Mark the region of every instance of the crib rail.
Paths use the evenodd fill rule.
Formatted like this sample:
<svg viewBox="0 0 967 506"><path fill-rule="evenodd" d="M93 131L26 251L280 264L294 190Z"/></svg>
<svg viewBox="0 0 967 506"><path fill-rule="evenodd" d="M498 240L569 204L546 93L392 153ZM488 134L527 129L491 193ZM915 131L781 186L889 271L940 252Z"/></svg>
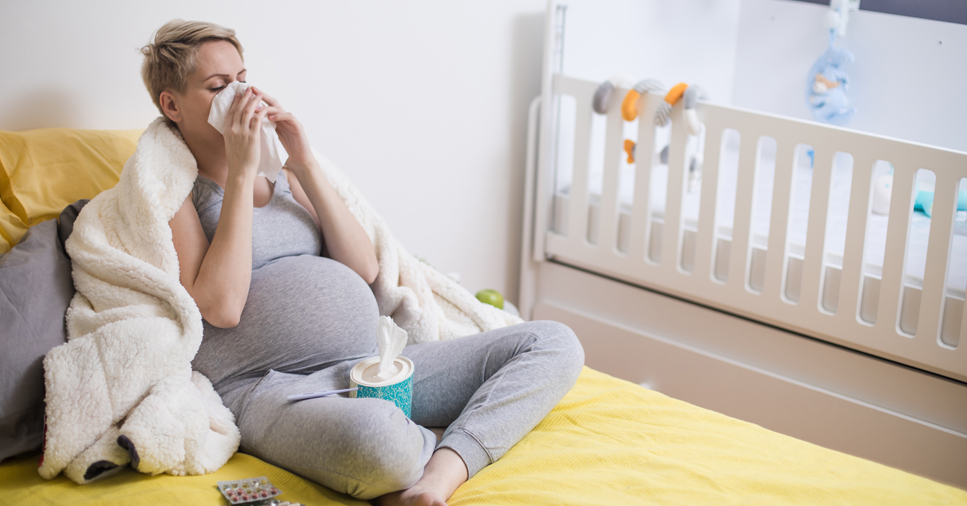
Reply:
<svg viewBox="0 0 967 506"><path fill-rule="evenodd" d="M537 199L539 237L535 237L535 254L873 354L967 382L967 307L961 295L966 287L947 287L958 185L967 175L967 154L824 125L703 102L696 109L704 126L704 157L697 224L683 220L683 199L688 181L688 138L681 104L673 107L664 213L654 214L649 204L651 172L656 163L654 111L663 98L647 93L640 100L633 197L628 211L619 200L619 168L622 162L623 126L619 100L612 100L605 127L603 187L594 199L588 191L592 120L591 100L598 84L555 74L552 83L553 98L568 96L575 98L573 163L567 199L556 199L550 180L558 169L553 149L542 144L561 142L552 135L542 136L541 181ZM918 170L930 170L937 178L922 285L906 278L904 265ZM864 247L872 199L874 167L878 160L892 163L894 174L882 268L878 273L864 265ZM827 259L825 240L835 153L848 153L853 158L844 251L840 262ZM788 237L793 165L804 144L814 149L805 249L794 252ZM775 166L767 242L761 245L752 239L753 196L759 138L775 139ZM733 224L730 233L723 234L716 211L724 136L729 128L739 133L738 166ZM622 98L627 90L615 90Z"/></svg>

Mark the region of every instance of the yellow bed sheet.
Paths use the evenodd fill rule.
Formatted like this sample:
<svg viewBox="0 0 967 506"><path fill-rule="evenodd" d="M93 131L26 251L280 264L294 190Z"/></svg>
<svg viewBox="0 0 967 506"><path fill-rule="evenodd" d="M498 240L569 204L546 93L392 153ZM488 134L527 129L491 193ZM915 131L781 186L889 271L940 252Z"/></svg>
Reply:
<svg viewBox="0 0 967 506"><path fill-rule="evenodd" d="M966 492L881 465L809 444L666 396L586 368L573 389L541 424L504 456L461 487L450 501L451 506L488 505L614 505L618 504L695 505L761 504L766 505L898 505L967 504ZM285 493L279 498L314 505L365 505L247 455L238 454L216 474L192 477L146 476L130 470L86 486L77 486L62 476L47 483L36 474L36 457L11 461L0 465L0 487L5 504L124 504L129 506L167 504L226 504L215 488L216 481L266 475Z"/></svg>
<svg viewBox="0 0 967 506"><path fill-rule="evenodd" d="M542 423L498 461L482 471L456 494L450 506L531 504L634 505L902 505L967 504L967 492L872 462L827 449L683 402L585 367L577 384Z"/></svg>

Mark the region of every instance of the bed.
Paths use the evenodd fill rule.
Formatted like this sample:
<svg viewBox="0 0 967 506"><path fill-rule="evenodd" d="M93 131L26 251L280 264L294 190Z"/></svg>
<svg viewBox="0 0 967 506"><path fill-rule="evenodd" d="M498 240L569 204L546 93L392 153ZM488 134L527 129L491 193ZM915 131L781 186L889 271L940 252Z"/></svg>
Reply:
<svg viewBox="0 0 967 506"><path fill-rule="evenodd" d="M742 503L779 505L792 504L967 504L967 492L848 455L831 451L686 403L586 368L575 387L549 416L499 461L488 467L458 489L449 503L453 506L470 505L645 504L682 505ZM216 481L266 476L284 493L278 499L315 506L368 504L337 493L239 452L216 474L185 477L143 475L130 469L105 480L80 487L62 476L46 483L36 472L36 457L19 458L0 464L0 480L5 504L227 504L215 487Z"/></svg>
<svg viewBox="0 0 967 506"><path fill-rule="evenodd" d="M638 119L624 122L620 106L628 87L619 87L603 115L593 111L593 96L602 82L564 73L565 50L594 56L598 68L618 46L635 47L616 32L593 48L594 32L568 38L566 26L597 6L576 1L550 1L546 20L542 95L531 104L520 294L521 314L530 319L557 319L579 330L589 366L690 402L819 444L967 488L967 238L967 211L957 209L958 193L967 192L967 153L703 101L695 109L702 127L697 136L689 134L682 102L672 107L670 126L656 126L653 118L665 94L645 93L638 100ZM874 211L874 184L890 172L894 175L888 207ZM914 208L918 190L934 191L932 215ZM698 153L704 161L700 179L690 175L690 161ZM626 160L625 140L636 142L634 162ZM667 159L658 154L667 145Z"/></svg>
<svg viewBox="0 0 967 506"><path fill-rule="evenodd" d="M496 464L485 469L457 491L450 505L492 504L719 504L733 502L758 502L766 504L865 503L888 504L936 504L967 503L967 492L874 462L817 446L668 396L586 367L574 388L541 424ZM64 129L46 129L24 132L0 132L0 148L3 248L9 255L28 242L20 237L56 223L64 208L77 199L89 198L114 185L125 160L132 154L140 131L87 131ZM222 469L210 475L184 477L143 475L131 469L85 486L78 486L61 475L48 483L37 474L39 451L35 448L0 462L0 490L5 504L113 503L144 504L226 504L215 488L216 481L266 476L284 492L278 499L315 505L360 503L244 453L237 453ZM5 349L23 349L48 336L1 333ZM12 266L0 255L0 290L9 298ZM597 338L595 329L578 324L574 328L586 343ZM44 304L53 304L42 286L18 287L40 295ZM42 394L33 399L35 411L43 412ZM17 317L37 317L21 307ZM22 388L30 379L25 372L17 388ZM44 351L28 360L37 366ZM5 372L16 369L10 362L2 362ZM57 327L63 324L56 316L48 319Z"/></svg>

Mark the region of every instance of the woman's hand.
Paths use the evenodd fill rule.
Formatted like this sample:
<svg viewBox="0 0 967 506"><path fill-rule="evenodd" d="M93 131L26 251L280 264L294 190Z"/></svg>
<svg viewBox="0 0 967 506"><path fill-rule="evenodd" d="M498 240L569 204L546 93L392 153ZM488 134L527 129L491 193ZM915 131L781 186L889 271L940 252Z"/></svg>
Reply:
<svg viewBox="0 0 967 506"><path fill-rule="evenodd" d="M262 100L262 93L251 87L244 92L236 95L226 117L226 127L223 134L225 144L229 176L250 175L254 176L257 172L260 160L261 124L266 115L270 113L270 108L258 106Z"/></svg>
<svg viewBox="0 0 967 506"><path fill-rule="evenodd" d="M259 91L262 95L262 99L268 104L268 119L276 124L276 130L282 144L289 156L285 165L297 175L315 164L315 159L310 146L303 126L291 112L285 111L279 102L272 97Z"/></svg>

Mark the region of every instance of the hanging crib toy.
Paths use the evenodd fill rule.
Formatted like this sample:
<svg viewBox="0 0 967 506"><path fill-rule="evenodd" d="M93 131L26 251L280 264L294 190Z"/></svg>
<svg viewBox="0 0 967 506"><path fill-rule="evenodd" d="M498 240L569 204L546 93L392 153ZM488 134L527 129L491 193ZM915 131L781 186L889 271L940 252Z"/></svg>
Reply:
<svg viewBox="0 0 967 506"><path fill-rule="evenodd" d="M805 95L807 104L816 120L840 126L844 125L852 119L856 111L851 104L848 94L849 86L848 72L850 63L854 60L853 53L843 48L835 47L836 38L845 36L849 12L858 10L859 0L831 0L831 9L826 15L824 24L829 30L829 48L812 66L806 81Z"/></svg>
<svg viewBox="0 0 967 506"><path fill-rule="evenodd" d="M704 127L699 120L695 109L698 100L709 99L707 94L701 86L678 83L666 92L663 84L655 79L645 79L629 87L629 80L623 76L616 76L600 84L595 93L592 102L592 109L599 114L607 114L614 90L619 87L630 88L622 101L621 112L624 121L635 121L638 116L638 102L641 96L648 93L665 94L664 99L656 110L654 120L655 124L662 127L667 126L671 118L672 107L681 99L684 103L685 128L691 137L700 135ZM701 177L703 158L700 148L694 148L690 156L688 168L689 172L688 186L689 192L697 189ZM628 164L635 163L636 142L626 138L623 145ZM669 145L660 150L659 160L663 165L668 163Z"/></svg>

